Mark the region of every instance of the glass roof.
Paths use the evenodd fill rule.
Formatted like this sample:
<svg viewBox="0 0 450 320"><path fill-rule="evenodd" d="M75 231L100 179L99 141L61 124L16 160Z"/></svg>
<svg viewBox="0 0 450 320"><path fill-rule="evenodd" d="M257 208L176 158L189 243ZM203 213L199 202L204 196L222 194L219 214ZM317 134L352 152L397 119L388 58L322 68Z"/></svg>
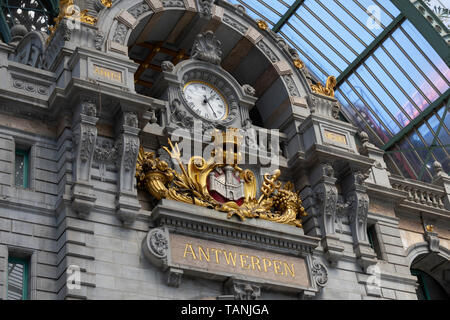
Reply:
<svg viewBox="0 0 450 320"><path fill-rule="evenodd" d="M363 130L369 134L375 144L386 150L388 163L393 172L409 178L430 181L432 176L431 165L435 160L441 162L445 171L450 173L450 112L446 111L450 94L450 68L440 55L416 27L406 10L398 7L399 0L280 0L276 1L250 0L231 0L230 2L244 6L251 17L267 21L271 27L285 37L298 52L311 72L324 83L329 75L335 75L338 82L336 96L344 107L344 113ZM448 9L438 0L440 18L448 18Z"/></svg>

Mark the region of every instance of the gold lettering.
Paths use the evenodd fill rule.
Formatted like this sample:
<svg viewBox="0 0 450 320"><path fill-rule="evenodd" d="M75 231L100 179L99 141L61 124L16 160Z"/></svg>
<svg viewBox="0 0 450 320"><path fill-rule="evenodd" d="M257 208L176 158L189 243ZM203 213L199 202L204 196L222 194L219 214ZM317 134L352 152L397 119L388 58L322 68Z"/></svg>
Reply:
<svg viewBox="0 0 450 320"><path fill-rule="evenodd" d="M245 255L248 259L248 255L246 255L240 254L241 266L244 269L250 269L250 265L247 264L247 262L246 258L244 258Z"/></svg>
<svg viewBox="0 0 450 320"><path fill-rule="evenodd" d="M292 270L286 262L284 262L285 275L287 276L288 274L288 270L289 272L294 279L295 277L294 264L291 264L292 268Z"/></svg>
<svg viewBox="0 0 450 320"><path fill-rule="evenodd" d="M277 260L273 260L273 264L275 273L276 274L284 275L283 274L282 270L280 274L281 265L281 261Z"/></svg>
<svg viewBox="0 0 450 320"><path fill-rule="evenodd" d="M213 248L211 249L214 253L215 251L216 263L219 264L219 252L222 252L222 250L217 249Z"/></svg>
<svg viewBox="0 0 450 320"><path fill-rule="evenodd" d="M202 260L202 255L204 256L206 261L209 262L210 260L210 255L209 248L206 248L206 253L205 252L201 246L198 247L199 251L199 260ZM207 253L207 255L205 254Z"/></svg>
<svg viewBox="0 0 450 320"><path fill-rule="evenodd" d="M227 251L223 251L227 264L230 265L230 262L232 262L234 267L236 266L236 254L235 252L233 257L232 252L228 252L228 256L227 253Z"/></svg>
<svg viewBox="0 0 450 320"><path fill-rule="evenodd" d="M258 257L252 256L251 257L252 269L255 270L255 266L257 266L258 270L261 271L260 261Z"/></svg>
<svg viewBox="0 0 450 320"><path fill-rule="evenodd" d="M101 67L95 66L94 69L94 73L99 75L100 76L108 79L122 82L122 74L121 72L117 72L113 70L107 69Z"/></svg>
<svg viewBox="0 0 450 320"><path fill-rule="evenodd" d="M340 134L332 132L325 130L324 133L325 133L325 137L330 140L338 142L343 144L347 144L347 140L345 135Z"/></svg>
<svg viewBox="0 0 450 320"><path fill-rule="evenodd" d="M196 260L197 259L194 251L192 247L192 245L187 243L185 248L184 257L185 258L187 257L185 256L189 253L193 256L194 260ZM190 248L190 253L189 251L188 253L188 248Z"/></svg>
<svg viewBox="0 0 450 320"><path fill-rule="evenodd" d="M267 272L267 268L271 266L272 265L271 260L264 258L263 259L264 272ZM268 262L268 266L267 264Z"/></svg>

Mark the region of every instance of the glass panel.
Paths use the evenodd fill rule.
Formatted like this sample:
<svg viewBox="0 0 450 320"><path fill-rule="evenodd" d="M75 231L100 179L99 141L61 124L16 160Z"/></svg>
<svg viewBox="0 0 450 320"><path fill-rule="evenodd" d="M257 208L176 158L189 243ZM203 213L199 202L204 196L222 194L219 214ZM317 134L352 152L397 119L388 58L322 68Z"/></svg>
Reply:
<svg viewBox="0 0 450 320"><path fill-rule="evenodd" d="M358 39L353 35L345 28L344 29L345 23L341 22L341 23L337 20L326 10L326 6L321 6L319 2L313 0L309 1L307 0L303 6L307 7L323 21L325 21L327 26L332 29L343 38L348 45L355 50L358 54L362 52L366 47L364 43L362 44L359 39Z"/></svg>
<svg viewBox="0 0 450 320"><path fill-rule="evenodd" d="M441 77L438 73L421 53L417 49L409 40L402 31L400 28L393 33L393 36L396 40L414 61L416 65L420 66L421 71L422 71L440 92L441 94L445 92L449 87L445 80ZM410 35L413 37L415 35Z"/></svg>
<svg viewBox="0 0 450 320"><path fill-rule="evenodd" d="M396 6L389 0L374 0L375 4L376 3L384 9L388 11L392 16L397 17L400 13L400 12Z"/></svg>
<svg viewBox="0 0 450 320"><path fill-rule="evenodd" d="M385 51L384 47L381 47L376 50L374 54L377 58L383 65L402 88L411 98L415 103L422 111L429 106L428 102L424 97L411 82L406 76L393 61L388 55ZM413 119L420 113L414 114Z"/></svg>
<svg viewBox="0 0 450 320"><path fill-rule="evenodd" d="M234 4L238 4L243 6L247 9L246 12L248 15L255 19L263 19L271 25L275 25L286 12L288 9L288 7L280 1L268 1L248 0L244 1L240 0L230 0L230 2Z"/></svg>
<svg viewBox="0 0 450 320"><path fill-rule="evenodd" d="M378 81L385 89L384 91L389 90L389 94L394 98L397 103L402 106L403 111L400 116L401 119L405 119L404 116L405 113L412 119L419 115L419 111L415 107L386 72L385 72L372 56L368 58L365 64L374 73ZM401 123L405 126L411 121L407 118L404 123Z"/></svg>
<svg viewBox="0 0 450 320"><path fill-rule="evenodd" d="M329 71L334 70L334 75L338 75L349 65L343 59L324 42L313 32L312 33L311 28L306 25L300 20L298 16L294 15L289 21L289 25L294 29L295 29L301 34L300 38L312 48L322 56L324 61L330 66L325 70ZM305 37L306 39L302 38Z"/></svg>
<svg viewBox="0 0 450 320"><path fill-rule="evenodd" d="M23 187L25 182L24 177L25 162L25 158L24 154L20 153L16 153L15 164L15 185L18 186Z"/></svg>
<svg viewBox="0 0 450 320"><path fill-rule="evenodd" d="M433 63L447 80L450 83L450 69L449 67L438 54L417 29L412 25L410 21L406 20L402 25L402 27L405 31L413 40L424 53Z"/></svg>
<svg viewBox="0 0 450 320"><path fill-rule="evenodd" d="M386 106L386 100L391 102L388 102L388 106L391 111L391 114L387 112L385 108L380 104L379 100L382 101L379 97L375 97L367 88L355 74L349 77L349 81L355 88L374 112L376 112L383 122L389 129L393 134L399 133L400 128L394 120L391 115L394 112L399 112L398 108L393 107L393 103L390 99L385 93L383 94L384 90L380 88L376 82L365 69L363 66L358 69L358 73L361 72L362 74L361 78L365 80L368 85L371 86L371 89L385 99L384 105Z"/></svg>
<svg viewBox="0 0 450 320"><path fill-rule="evenodd" d="M48 15L45 9L38 0L4 0L0 2L0 3L7 22L10 28L17 24L21 24L25 26L29 31L37 31L48 32Z"/></svg>
<svg viewBox="0 0 450 320"><path fill-rule="evenodd" d="M379 137L383 140L386 144L393 135L385 129L376 116L374 116L363 100L360 99L362 98L366 99L362 95L358 96L352 88L346 83L344 83L337 92L338 92L338 97L342 95L344 97L348 99L352 105L358 112L352 111L353 108L349 106L348 102L343 106L350 110L360 124L366 123L371 127L373 131L377 133ZM340 100L342 104L344 100Z"/></svg>
<svg viewBox="0 0 450 320"><path fill-rule="evenodd" d="M27 282L26 275L26 264L19 262L14 259L10 259L8 263L8 273L7 300L25 300L27 295L26 292L26 280Z"/></svg>
<svg viewBox="0 0 450 320"><path fill-rule="evenodd" d="M340 20L359 36L359 38L363 40L367 47L375 38L371 35L359 24L344 10L334 1L326 0L316 0L321 3L325 6ZM340 4L347 3L347 1L340 1Z"/></svg>

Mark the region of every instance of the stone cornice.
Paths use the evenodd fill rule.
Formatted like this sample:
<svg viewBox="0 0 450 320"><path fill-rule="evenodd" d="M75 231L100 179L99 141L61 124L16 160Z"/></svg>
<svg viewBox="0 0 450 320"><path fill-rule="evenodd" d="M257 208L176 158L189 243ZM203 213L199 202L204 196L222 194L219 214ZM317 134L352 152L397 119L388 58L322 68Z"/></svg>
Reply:
<svg viewBox="0 0 450 320"><path fill-rule="evenodd" d="M155 226L165 226L177 233L213 240L236 245L242 245L259 249L263 248L271 251L288 254L295 255L310 253L319 245L319 238L304 235L303 230L296 227L255 219L242 222L235 219L227 219L226 214L209 209L193 205L163 199L159 203L153 210L150 217Z"/></svg>

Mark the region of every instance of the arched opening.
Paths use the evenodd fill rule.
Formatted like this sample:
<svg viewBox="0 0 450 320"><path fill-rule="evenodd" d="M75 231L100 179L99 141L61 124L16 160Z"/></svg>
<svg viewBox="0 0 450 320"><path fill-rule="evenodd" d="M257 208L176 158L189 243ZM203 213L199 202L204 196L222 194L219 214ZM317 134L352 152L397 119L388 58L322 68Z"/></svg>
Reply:
<svg viewBox="0 0 450 320"><path fill-rule="evenodd" d="M450 299L450 282L447 275L450 269L450 261L437 253L431 252L429 253L422 254L415 258L411 265L411 274L418 277L417 278L418 285L416 289L417 296L419 300L446 300Z"/></svg>
<svg viewBox="0 0 450 320"><path fill-rule="evenodd" d="M262 49L243 35L248 27L241 26L245 29L239 31L226 23L205 19L189 11L169 9L163 11L157 15L135 13L132 8L128 11L138 18L139 23L135 26L126 43L130 59L137 63L139 67L135 74L135 87L137 93L156 98L163 98L155 87L162 72L162 62L169 61L175 65L180 62L190 58L192 46L197 34L209 30L213 31L217 39L221 42L222 58L221 67L228 72L242 85L250 85L255 89L258 100L250 115L253 124L263 127L271 127L270 120L266 115L265 120L261 115L274 113L277 108L285 107L289 100L290 96L301 96L300 91L291 84L289 93L283 78L274 67L274 63L284 59L280 50L277 57L271 49L264 47ZM286 81L294 81L289 76ZM271 58L267 57L267 53Z"/></svg>

